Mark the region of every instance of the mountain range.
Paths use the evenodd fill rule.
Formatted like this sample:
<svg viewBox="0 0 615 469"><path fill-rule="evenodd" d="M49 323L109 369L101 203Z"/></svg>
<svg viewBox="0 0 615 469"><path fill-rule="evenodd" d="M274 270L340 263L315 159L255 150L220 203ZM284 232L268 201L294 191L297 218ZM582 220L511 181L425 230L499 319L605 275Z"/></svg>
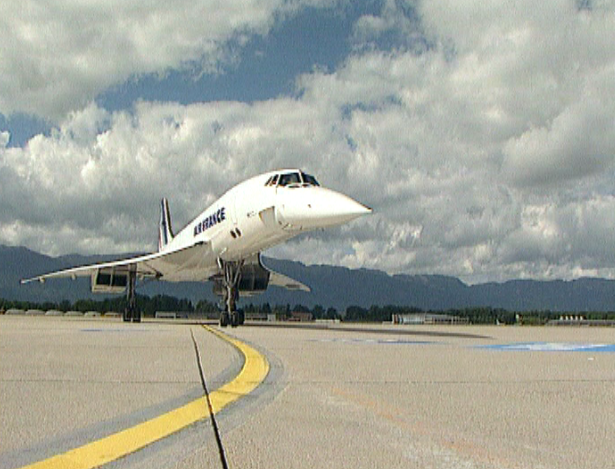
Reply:
<svg viewBox="0 0 615 469"><path fill-rule="evenodd" d="M266 258L262 261L270 268L309 285L312 293L288 291L277 287L270 287L264 294L243 300L244 302L314 306L333 307L342 312L350 305L365 307L389 305L412 306L427 310L442 310L475 307L491 307L517 311L546 310L568 312L615 311L615 280L595 278L583 278L567 281L512 280L507 282L468 285L454 277L438 275L390 275L379 270L357 269L325 265L307 265L292 261ZM43 284L20 285L19 280L55 270L114 259L122 256L91 256L73 255L50 257L22 247L0 246L0 299L38 302L101 298L91 293L88 279L83 278L75 280L65 279L50 280ZM202 299L216 301L210 283L174 283L151 281L138 286L138 293L151 296L161 294L198 301Z"/></svg>

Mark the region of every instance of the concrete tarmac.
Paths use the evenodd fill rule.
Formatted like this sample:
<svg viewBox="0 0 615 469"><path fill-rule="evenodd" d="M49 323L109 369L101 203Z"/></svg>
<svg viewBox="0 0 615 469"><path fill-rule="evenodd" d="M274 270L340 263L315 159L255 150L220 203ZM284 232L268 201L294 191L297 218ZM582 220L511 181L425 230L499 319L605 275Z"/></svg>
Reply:
<svg viewBox="0 0 615 469"><path fill-rule="evenodd" d="M255 391L215 416L229 467L295 467L578 468L615 467L615 330L611 328L398 326L307 328L254 327L247 326L224 332L259 349L269 361L271 369L266 381ZM145 323L132 325L109 319L71 320L66 318L0 317L0 468L18 467L137 421L146 419L202 395L190 331L197 337L208 386L213 390L237 374L243 362L239 353L231 346L196 325ZM222 467L211 425L203 421L110 466L124 467Z"/></svg>
<svg viewBox="0 0 615 469"><path fill-rule="evenodd" d="M197 325L188 326L160 323L125 324L120 320L41 317L0 316L0 467L17 467L55 455L152 418L203 396L191 331L199 345L204 372L211 387L215 389L238 373L243 361L232 346L220 340Z"/></svg>

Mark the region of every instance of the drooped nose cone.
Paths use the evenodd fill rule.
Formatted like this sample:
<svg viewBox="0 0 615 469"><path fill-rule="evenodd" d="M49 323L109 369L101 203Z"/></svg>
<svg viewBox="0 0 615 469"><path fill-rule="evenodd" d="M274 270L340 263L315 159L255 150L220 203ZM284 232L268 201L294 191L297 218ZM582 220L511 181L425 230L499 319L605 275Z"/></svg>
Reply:
<svg viewBox="0 0 615 469"><path fill-rule="evenodd" d="M311 229L322 228L346 223L359 217L372 212L372 210L349 197L343 194L327 189L319 187L288 188L281 193L276 206L276 213L279 223L291 229Z"/></svg>

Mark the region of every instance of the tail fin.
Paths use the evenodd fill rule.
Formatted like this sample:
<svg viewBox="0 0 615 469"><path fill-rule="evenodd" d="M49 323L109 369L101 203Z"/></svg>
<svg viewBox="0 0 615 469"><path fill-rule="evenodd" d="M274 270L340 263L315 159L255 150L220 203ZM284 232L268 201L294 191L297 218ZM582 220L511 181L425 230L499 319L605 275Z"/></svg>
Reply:
<svg viewBox="0 0 615 469"><path fill-rule="evenodd" d="M162 251L172 240L174 236L172 231L170 214L168 201L165 197L161 201L161 212L159 230L159 251Z"/></svg>

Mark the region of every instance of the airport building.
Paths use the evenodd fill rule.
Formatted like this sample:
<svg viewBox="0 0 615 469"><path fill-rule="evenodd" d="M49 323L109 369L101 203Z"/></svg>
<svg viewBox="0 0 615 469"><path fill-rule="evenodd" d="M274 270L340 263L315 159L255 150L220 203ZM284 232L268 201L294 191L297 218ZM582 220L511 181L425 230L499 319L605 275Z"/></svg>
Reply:
<svg viewBox="0 0 615 469"><path fill-rule="evenodd" d="M445 324L451 325L456 324L469 324L469 318L464 318L456 316L442 314L422 313L414 313L410 314L396 314L392 315L392 320L393 324L424 324L428 325Z"/></svg>
<svg viewBox="0 0 615 469"><path fill-rule="evenodd" d="M582 316L560 316L560 319L552 320L548 321L547 325L558 326L606 326L615 327L615 320L589 320Z"/></svg>

